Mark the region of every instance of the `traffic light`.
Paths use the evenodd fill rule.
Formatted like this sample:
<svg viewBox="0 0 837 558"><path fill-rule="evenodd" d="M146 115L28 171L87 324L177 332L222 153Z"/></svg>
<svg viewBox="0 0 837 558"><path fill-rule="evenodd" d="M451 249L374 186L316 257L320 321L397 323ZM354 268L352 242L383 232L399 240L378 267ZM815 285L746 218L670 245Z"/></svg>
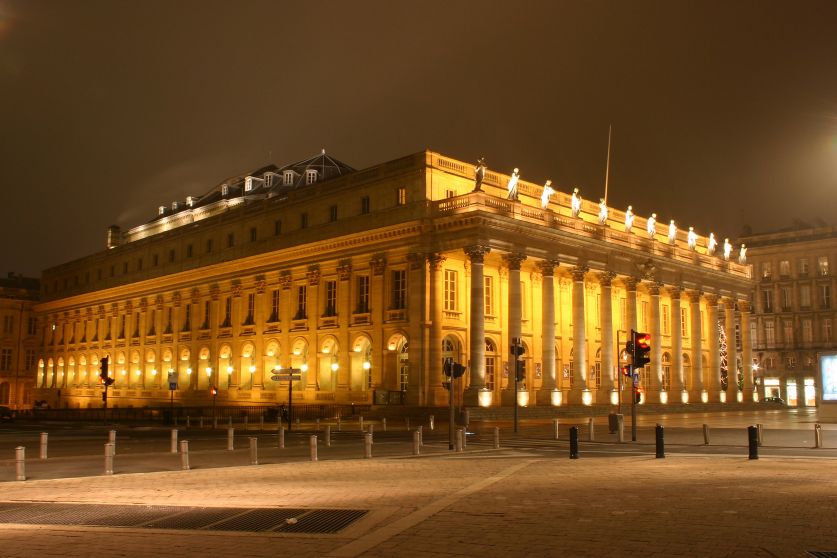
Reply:
<svg viewBox="0 0 837 558"><path fill-rule="evenodd" d="M517 370L516 373L516 378L518 382L521 382L525 380L525 372L522 370Z"/></svg>
<svg viewBox="0 0 837 558"><path fill-rule="evenodd" d="M109 361L109 357L105 356L100 359L100 376L102 379L102 383L105 383L105 381L108 377Z"/></svg>
<svg viewBox="0 0 837 558"><path fill-rule="evenodd" d="M631 365L625 365L621 367L622 374L628 377L632 377Z"/></svg>
<svg viewBox="0 0 837 558"><path fill-rule="evenodd" d="M641 397L642 393L641 388L638 387L634 388L634 401L637 405L641 402Z"/></svg>
<svg viewBox="0 0 837 558"><path fill-rule="evenodd" d="M443 368L444 374L449 377L458 378L464 375L465 370L465 366L459 363L456 363L449 359L445 361Z"/></svg>
<svg viewBox="0 0 837 558"><path fill-rule="evenodd" d="M633 358L633 365L637 368L642 367L649 363L650 361L651 336L647 333L643 333L632 330Z"/></svg>
<svg viewBox="0 0 837 558"><path fill-rule="evenodd" d="M444 363L443 368L444 375L450 377L452 373L453 362L451 359L447 359Z"/></svg>
<svg viewBox="0 0 837 558"><path fill-rule="evenodd" d="M513 338L512 343L510 348L510 352L511 356L516 357L521 357L525 352L525 348L520 338Z"/></svg>
<svg viewBox="0 0 837 558"><path fill-rule="evenodd" d="M213 385L210 389L210 392L213 397L217 396L218 392L217 388Z"/></svg>

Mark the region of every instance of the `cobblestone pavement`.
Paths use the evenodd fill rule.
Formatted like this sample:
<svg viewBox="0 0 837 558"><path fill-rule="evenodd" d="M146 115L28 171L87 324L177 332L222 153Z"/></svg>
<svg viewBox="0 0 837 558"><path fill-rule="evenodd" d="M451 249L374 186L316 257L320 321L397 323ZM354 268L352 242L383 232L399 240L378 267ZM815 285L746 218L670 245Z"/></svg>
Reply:
<svg viewBox="0 0 837 558"><path fill-rule="evenodd" d="M664 459L642 456L587 458L546 457L520 449L482 450L473 453L293 463L3 483L0 500L211 506L334 508L369 509L369 514L337 535L256 534L202 531L177 531L0 524L0 545L5 556L291 556L379 556L621 556L802 557L806 550L837 551L837 535L833 530L837 500L837 459L811 457L799 458L771 457L750 461L746 457L673 455Z"/></svg>

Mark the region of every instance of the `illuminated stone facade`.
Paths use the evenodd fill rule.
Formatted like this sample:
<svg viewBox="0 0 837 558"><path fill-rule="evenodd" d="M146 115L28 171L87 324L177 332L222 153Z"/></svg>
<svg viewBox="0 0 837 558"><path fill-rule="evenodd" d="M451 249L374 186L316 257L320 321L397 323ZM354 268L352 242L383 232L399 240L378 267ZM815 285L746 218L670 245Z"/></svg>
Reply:
<svg viewBox="0 0 837 558"><path fill-rule="evenodd" d="M513 402L509 349L511 337L523 338L525 379L518 400L530 405L612 403L616 398L618 355L632 327L652 334L652 363L642 372L644 397L648 402L723 401L716 323L721 310L731 335L739 320L747 324L752 283L747 266L707 253L704 236L691 251L685 229L669 239L668 225L649 238L644 217L636 216L631 233L625 230L624 212L611 207L603 225L599 223L600 205L584 200L579 215L573 218L569 194L557 190L542 209L542 186L520 180L515 200L507 193L508 176L487 170L477 191L474 166L431 152L423 152L357 172L323 155L294 166L263 171L225 183L207 194L159 211L157 219L123 233L113 228L109 234L110 249L45 271L41 312L47 325L37 381L44 395L62 388L63 400L74 406L100 406L99 359L108 354L115 382L110 401L119 406L167 403L169 371L178 379L177 401L182 404L207 404L211 385L219 387L218 404L276 404L287 400L288 383L269 379L277 367L303 369L301 380L294 385L294 401L314 403L398 403L429 406L446 404L442 364L447 358L468 366L460 396L466 404L499 405ZM753 397L752 375L744 374L744 394ZM748 336L742 335L743 362L750 360Z"/></svg>
<svg viewBox="0 0 837 558"><path fill-rule="evenodd" d="M837 264L837 227L805 227L796 229L748 236L741 239L749 248L748 254L753 276L757 281L753 298L755 307L750 324L757 378L766 396L782 397L790 406L814 406L816 402L816 353L837 348L834 335L835 313L834 293L837 286L834 269Z"/></svg>
<svg viewBox="0 0 837 558"><path fill-rule="evenodd" d="M30 408L33 402L32 398L35 381L36 365L40 342L38 322L33 309L39 293L39 280L10 273L6 278L0 278L0 347L0 405L18 409Z"/></svg>

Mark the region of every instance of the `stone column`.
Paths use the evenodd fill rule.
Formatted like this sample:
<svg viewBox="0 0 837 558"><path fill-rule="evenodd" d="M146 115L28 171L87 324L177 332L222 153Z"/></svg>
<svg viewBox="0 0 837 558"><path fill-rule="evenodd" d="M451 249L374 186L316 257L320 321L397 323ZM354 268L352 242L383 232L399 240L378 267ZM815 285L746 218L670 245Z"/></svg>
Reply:
<svg viewBox="0 0 837 558"><path fill-rule="evenodd" d="M657 282L653 282L649 287L649 291L651 300L650 309L651 318L649 332L651 337L650 372L650 385L642 387L646 394L646 401L653 403L661 402L662 385L663 379L662 355L661 314L660 293L661 283Z"/></svg>
<svg viewBox="0 0 837 558"><path fill-rule="evenodd" d="M674 368L672 378L672 386L669 401L672 403L679 403L688 398L688 392L686 391L683 364L683 336L681 320L681 295L683 291L682 287L677 286L670 290L671 306L671 343L673 356L672 363Z"/></svg>
<svg viewBox="0 0 837 558"><path fill-rule="evenodd" d="M318 321L320 312L319 307L318 289L320 282L320 269L316 266L310 266L306 274L306 292L307 298L305 307L308 331L315 332L318 330ZM314 346L309 345L308 360L309 371L305 377L306 381L305 391L317 391L320 374L320 356L317 336L313 335L309 338ZM345 347L339 347L338 351L345 350ZM311 357L312 353L314 356L313 360Z"/></svg>
<svg viewBox="0 0 837 558"><path fill-rule="evenodd" d="M606 271L599 276L601 291L600 297L601 351L601 371L602 377L601 386L597 399L598 404L610 404L611 393L615 391L614 380L615 366L614 353L612 302L612 281L615 276L613 272Z"/></svg>
<svg viewBox="0 0 837 558"><path fill-rule="evenodd" d="M692 366L691 364L692 378L690 396L690 401L697 402L702 401L703 394L705 390L703 379L702 352L702 325L700 305L702 293L699 291L693 291L690 295L691 331L690 337L692 350L691 356Z"/></svg>
<svg viewBox="0 0 837 558"><path fill-rule="evenodd" d="M706 296L707 324L707 337L710 369L707 375L706 387L709 393L709 401L714 402L720 401L721 383L721 364L719 348L718 313L718 306L719 296L712 294Z"/></svg>
<svg viewBox="0 0 837 558"><path fill-rule="evenodd" d="M336 311L339 328L338 338L341 347L346 347L347 351L352 351L353 347L349 329L351 310L351 297L350 288L352 284L351 278L352 266L349 261L342 261L337 268L338 277ZM381 331L380 324L376 324L377 326L372 333L372 347L371 360L372 368L369 373L380 375L380 359L378 358L383 342L379 333ZM350 366L341 367L338 373L338 390L351 390L351 373ZM366 390L366 373L363 372L363 390ZM379 383L372 380L373 387Z"/></svg>
<svg viewBox="0 0 837 558"><path fill-rule="evenodd" d="M254 321L256 332L254 340L254 350L258 356L257 370L254 376L254 388L264 389L264 378L272 374L273 370L265 370L265 354L264 337L262 334L265 328L265 321L264 312L266 281L264 277L256 277L255 285L254 314ZM215 369L211 379L213 382L220 372L220 370ZM214 352L211 356L218 357Z"/></svg>
<svg viewBox="0 0 837 558"><path fill-rule="evenodd" d="M513 405L515 401L509 397L515 397L514 388L515 360L510 354L510 348L515 338L521 338L522 332L522 294L520 276L520 270L521 264L526 258L525 254L519 253L507 254L504 259L509 271L508 284L508 340L505 352L509 363L509 375L506 393L503 403L505 405Z"/></svg>
<svg viewBox="0 0 837 558"><path fill-rule="evenodd" d="M625 280L626 292L626 315L627 321L626 328L628 336L630 340L630 332L637 329L637 287L641 280L634 277L630 277Z"/></svg>
<svg viewBox="0 0 837 558"><path fill-rule="evenodd" d="M442 362L442 331L444 291L443 266L446 258L439 254L431 254L428 258L430 266L430 305L431 323L429 339L430 344L428 370L429 386L428 406L439 406L445 404L447 397L447 392L442 386L443 377Z"/></svg>
<svg viewBox="0 0 837 558"><path fill-rule="evenodd" d="M556 377L555 326L555 304L554 281L554 269L559 263L554 260L546 260L539 263L539 268L542 276L542 385L536 397L537 405L551 405L553 401L553 393L557 388Z"/></svg>
<svg viewBox="0 0 837 558"><path fill-rule="evenodd" d="M727 362L728 376L727 399L727 403L738 403L737 395L739 394L738 383L737 351L735 333L735 300L730 298L724 300L725 308L725 331L727 342Z"/></svg>
<svg viewBox="0 0 837 558"><path fill-rule="evenodd" d="M743 377L743 386L744 402L750 402L755 400L755 391L753 379L753 373L752 344L750 322L750 305L749 301L739 301L740 317L740 328L742 355Z"/></svg>
<svg viewBox="0 0 837 558"><path fill-rule="evenodd" d="M588 391L587 380L586 338L585 297L584 276L588 269L586 266L576 266L571 272L573 280L572 303L573 335L573 385L570 391L570 404L583 404L583 393Z"/></svg>
<svg viewBox="0 0 837 558"><path fill-rule="evenodd" d="M484 313L485 308L484 289L484 256L490 251L489 247L481 245L465 247L465 252L470 259L471 275L469 337L469 361L470 383L464 394L465 404L474 406L479 404L479 393L485 386L485 348Z"/></svg>

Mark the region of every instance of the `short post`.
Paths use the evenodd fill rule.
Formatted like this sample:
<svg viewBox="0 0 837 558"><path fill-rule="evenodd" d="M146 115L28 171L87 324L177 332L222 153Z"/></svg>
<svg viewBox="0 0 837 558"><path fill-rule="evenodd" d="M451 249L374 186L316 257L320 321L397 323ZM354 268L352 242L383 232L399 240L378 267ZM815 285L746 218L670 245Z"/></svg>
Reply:
<svg viewBox="0 0 837 558"><path fill-rule="evenodd" d="M578 430L578 426L572 426L569 430L569 440L570 442L569 447L570 455L570 459L579 459Z"/></svg>
<svg viewBox="0 0 837 558"><path fill-rule="evenodd" d="M749 455L749 459L752 460L758 459L758 430L757 426L748 426L748 437Z"/></svg>
<svg viewBox="0 0 837 558"><path fill-rule="evenodd" d="M616 414L617 428L617 439L619 443L624 443L624 414Z"/></svg>
<svg viewBox="0 0 837 558"><path fill-rule="evenodd" d="M114 444L110 442L105 444L105 456L104 475L113 475Z"/></svg>
<svg viewBox="0 0 837 558"><path fill-rule="evenodd" d="M338 415L336 425L338 433L339 432L341 432L342 428L341 417L339 416Z"/></svg>
<svg viewBox="0 0 837 558"><path fill-rule="evenodd" d="M170 439L170 453L177 453L178 449L178 429L172 429Z"/></svg>
<svg viewBox="0 0 837 558"><path fill-rule="evenodd" d="M500 447L500 428L495 426L493 430L494 440L494 449L499 449Z"/></svg>
<svg viewBox="0 0 837 558"><path fill-rule="evenodd" d="M435 426L435 419L434 415L429 415L429 428L432 432L434 430Z"/></svg>
<svg viewBox="0 0 837 558"><path fill-rule="evenodd" d="M420 455L420 446L419 431L415 430L412 437L413 447L413 455L415 456Z"/></svg>
<svg viewBox="0 0 837 558"><path fill-rule="evenodd" d="M280 449L284 449L285 447L285 428L283 427L279 427L278 432L278 448Z"/></svg>
<svg viewBox="0 0 837 558"><path fill-rule="evenodd" d="M759 423L756 425L758 437L758 446L762 446L763 444L763 423Z"/></svg>
<svg viewBox="0 0 837 558"><path fill-rule="evenodd" d="M112 444L113 444L113 452L115 456L116 440L116 430L110 430L109 433L108 442Z"/></svg>
<svg viewBox="0 0 837 558"><path fill-rule="evenodd" d="M553 434L554 440L559 440L559 427L560 429L559 419L555 418L557 419L553 419Z"/></svg>
<svg viewBox="0 0 837 558"><path fill-rule="evenodd" d="M590 441L594 441L594 421L592 417L591 416L588 420L588 438Z"/></svg>
<svg viewBox="0 0 837 558"><path fill-rule="evenodd" d="M382 418L381 422L382 426L382 430L385 432L387 431L387 420L386 418Z"/></svg>
<svg viewBox="0 0 837 558"><path fill-rule="evenodd" d="M318 433L320 430L320 420L318 417L315 421L315 428Z"/></svg>
<svg viewBox="0 0 837 558"><path fill-rule="evenodd" d="M458 428L455 432L454 439L454 448L455 452L461 452L463 451L461 438L459 429Z"/></svg>
<svg viewBox="0 0 837 558"><path fill-rule="evenodd" d="M362 415L359 415L359 428L362 433L364 429L364 420Z"/></svg>
<svg viewBox="0 0 837 558"><path fill-rule="evenodd" d="M21 446L15 447L16 474L16 481L26 481L25 468L25 447Z"/></svg>
<svg viewBox="0 0 837 558"><path fill-rule="evenodd" d="M710 428L708 424L703 424L703 429L704 445L710 445Z"/></svg>
<svg viewBox="0 0 837 558"><path fill-rule="evenodd" d="M282 419L281 412L277 413L277 432L282 426Z"/></svg>
<svg viewBox="0 0 837 558"><path fill-rule="evenodd" d="M189 440L181 440L180 443L180 450L181 470L190 470L189 455Z"/></svg>
<svg viewBox="0 0 837 558"><path fill-rule="evenodd" d="M40 435L40 459L44 460L47 459L48 443L48 433L42 432Z"/></svg>
<svg viewBox="0 0 837 558"><path fill-rule="evenodd" d="M459 450L460 452L464 452L466 445L466 429L467 428L463 427L459 429Z"/></svg>
<svg viewBox="0 0 837 558"><path fill-rule="evenodd" d="M822 431L821 424L817 423L814 426L815 448L823 448L822 437Z"/></svg>
<svg viewBox="0 0 837 558"><path fill-rule="evenodd" d="M464 425L466 429L469 427L470 423L470 410L466 408L463 412L463 415Z"/></svg>
<svg viewBox="0 0 837 558"><path fill-rule="evenodd" d="M258 465L258 437L249 437L250 462L251 465Z"/></svg>
<svg viewBox="0 0 837 558"><path fill-rule="evenodd" d="M259 430L260 432L264 430L264 416L260 416L259 425Z"/></svg>
<svg viewBox="0 0 837 558"><path fill-rule="evenodd" d="M228 428L227 443L227 450L229 451L233 451L234 449L234 428Z"/></svg>
<svg viewBox="0 0 837 558"><path fill-rule="evenodd" d="M364 458L369 459L372 457L372 442L373 444L372 434L366 433L364 436Z"/></svg>
<svg viewBox="0 0 837 558"><path fill-rule="evenodd" d="M199 428L202 429L204 428L204 418L202 415L199 419Z"/></svg>
<svg viewBox="0 0 837 558"><path fill-rule="evenodd" d="M325 429L325 435L324 433L326 447L330 447L331 445L331 426L326 424Z"/></svg>
<svg viewBox="0 0 837 558"><path fill-rule="evenodd" d="M212 425L213 430L216 430L218 426L218 420L217 416L213 416L213 427Z"/></svg>
<svg viewBox="0 0 837 558"><path fill-rule="evenodd" d="M191 425L190 417L191 416L187 415L186 420L186 428L187 430L191 428L190 423Z"/></svg>
<svg viewBox="0 0 837 558"><path fill-rule="evenodd" d="M368 430L369 434L374 434L374 424L369 424Z"/></svg>
<svg viewBox="0 0 837 558"><path fill-rule="evenodd" d="M229 416L228 419L228 428L231 428L233 424L232 417L233 416Z"/></svg>
<svg viewBox="0 0 837 558"><path fill-rule="evenodd" d="M664 439L664 428L661 424L657 424L655 428L656 454L655 458L665 458Z"/></svg>
<svg viewBox="0 0 837 558"><path fill-rule="evenodd" d="M418 432L419 436L419 441L421 446L423 446L423 426L418 426L416 430Z"/></svg>
<svg viewBox="0 0 837 558"><path fill-rule="evenodd" d="M317 435L313 435L309 437L310 455L310 461L318 461L317 450Z"/></svg>

